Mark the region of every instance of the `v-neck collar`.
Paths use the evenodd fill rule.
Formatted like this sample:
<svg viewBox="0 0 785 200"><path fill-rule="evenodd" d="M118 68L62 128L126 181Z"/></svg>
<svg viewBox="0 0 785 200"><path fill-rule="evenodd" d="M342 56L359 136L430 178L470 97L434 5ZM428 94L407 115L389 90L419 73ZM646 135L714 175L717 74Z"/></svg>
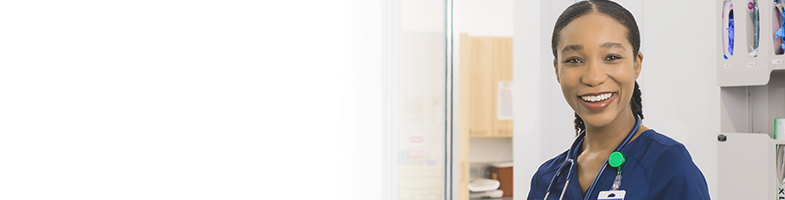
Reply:
<svg viewBox="0 0 785 200"><path fill-rule="evenodd" d="M576 172L572 173L570 179L574 180L575 184L570 184L567 186L570 194L570 196L576 197L580 197L580 199L585 199L586 195L591 195L593 194L588 194L581 191L580 184L577 178L577 167L575 168ZM639 140L638 139L651 129L642 132L639 136L622 147L619 151L627 158L631 155L630 151L635 147ZM571 156L574 156L575 164L577 165L578 150L582 145L586 138L581 138L574 151L575 152L571 152ZM602 181L602 177L608 175L605 175L609 172L603 172L603 175L599 177L601 180L597 182L598 186L595 186L595 190L604 191L601 189ZM607 168L603 171L616 171L611 167L604 167ZM607 161L602 165L607 165ZM632 169L628 169L625 171L629 171Z"/></svg>

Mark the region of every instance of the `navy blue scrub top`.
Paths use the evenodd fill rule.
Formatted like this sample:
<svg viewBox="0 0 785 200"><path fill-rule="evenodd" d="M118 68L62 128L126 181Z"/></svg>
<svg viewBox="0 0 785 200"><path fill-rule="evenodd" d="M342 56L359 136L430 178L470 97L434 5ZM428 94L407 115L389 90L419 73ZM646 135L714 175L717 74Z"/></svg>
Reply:
<svg viewBox="0 0 785 200"><path fill-rule="evenodd" d="M622 176L620 190L626 190L625 200L653 199L686 199L695 200L710 199L707 184L702 172L698 169L684 145L650 128L620 150L625 155L626 161L622 168ZM564 161L567 151L543 163L532 178L530 191L527 200L540 200L545 196L546 190L554 174ZM583 199L585 195L590 195L590 199L597 199L599 192L609 190L616 176L616 169L607 165L592 194L583 194L578 183L576 173L572 172L571 182L567 187L564 199L576 200ZM566 169L556 182L548 199L559 199L565 182Z"/></svg>

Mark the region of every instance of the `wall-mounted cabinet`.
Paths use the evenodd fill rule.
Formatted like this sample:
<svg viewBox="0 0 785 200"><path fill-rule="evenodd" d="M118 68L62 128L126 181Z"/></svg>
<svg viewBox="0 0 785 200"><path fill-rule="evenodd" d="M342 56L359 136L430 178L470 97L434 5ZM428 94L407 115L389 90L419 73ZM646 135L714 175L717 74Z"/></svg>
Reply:
<svg viewBox="0 0 785 200"><path fill-rule="evenodd" d="M725 0L719 2L716 9L720 11L721 19L719 21L717 35L719 39L716 57L718 61L717 71L718 77L718 85L722 87L739 86L764 85L768 83L770 73L774 70L785 69L785 55L783 55L782 37L776 34L782 27L782 8L778 8L777 3L772 1L744 0Z"/></svg>
<svg viewBox="0 0 785 200"><path fill-rule="evenodd" d="M460 114L461 118L459 122L468 125L464 131L472 137L512 137L511 83L512 79L512 37L474 37L462 33L460 51Z"/></svg>
<svg viewBox="0 0 785 200"><path fill-rule="evenodd" d="M458 139L459 151L459 177L458 181L459 199L468 200L469 196L468 184L470 180L469 164L469 142L472 137L477 138L481 137L508 138L512 137L512 99L511 95L512 79L512 37L475 37L464 34L460 34L459 103Z"/></svg>
<svg viewBox="0 0 785 200"><path fill-rule="evenodd" d="M785 143L785 141L772 139L774 132L774 118L785 118L785 74L783 60L785 60L783 41L785 34L783 27L783 1L747 0L723 0L716 2L722 18L719 22L717 34L719 39L717 53L717 83L720 88L720 125L721 132L718 137L718 194L720 199L777 199L777 188L780 183L775 179L777 175L776 158L777 145Z"/></svg>

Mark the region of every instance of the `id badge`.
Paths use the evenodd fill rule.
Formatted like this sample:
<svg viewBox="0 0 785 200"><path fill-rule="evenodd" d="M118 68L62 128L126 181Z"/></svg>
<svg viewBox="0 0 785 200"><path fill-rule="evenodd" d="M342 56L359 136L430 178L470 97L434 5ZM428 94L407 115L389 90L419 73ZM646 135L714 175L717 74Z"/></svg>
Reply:
<svg viewBox="0 0 785 200"><path fill-rule="evenodd" d="M625 190L614 190L610 191L602 191L599 193L598 200L623 200L625 196L626 192Z"/></svg>

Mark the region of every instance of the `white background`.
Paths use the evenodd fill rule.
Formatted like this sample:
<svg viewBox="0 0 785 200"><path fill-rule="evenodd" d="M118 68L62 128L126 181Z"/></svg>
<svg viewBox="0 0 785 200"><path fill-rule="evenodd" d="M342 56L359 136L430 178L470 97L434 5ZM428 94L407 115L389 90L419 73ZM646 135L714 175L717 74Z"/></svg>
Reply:
<svg viewBox="0 0 785 200"><path fill-rule="evenodd" d="M5 1L0 7L0 166L0 199L363 199L384 197L380 116L380 80L368 74L380 74L383 24L385 7L377 1L131 1Z"/></svg>

